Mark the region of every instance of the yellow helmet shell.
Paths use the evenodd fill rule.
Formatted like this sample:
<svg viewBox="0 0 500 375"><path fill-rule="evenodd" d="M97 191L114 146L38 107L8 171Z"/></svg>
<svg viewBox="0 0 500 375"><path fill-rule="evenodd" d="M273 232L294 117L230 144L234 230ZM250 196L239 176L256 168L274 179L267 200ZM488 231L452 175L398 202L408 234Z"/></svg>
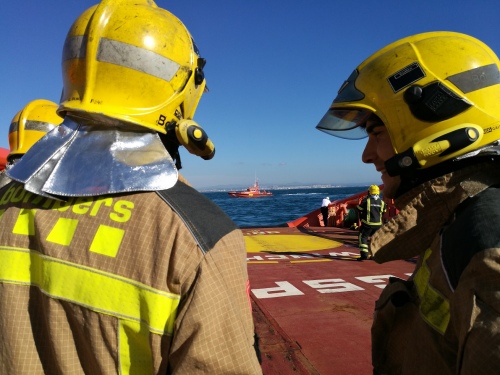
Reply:
<svg viewBox="0 0 500 375"><path fill-rule="evenodd" d="M56 111L58 107L57 103L42 99L38 99L30 102L20 111L12 119L9 129L9 140L10 152L7 158L9 161L16 157L20 157L26 153L34 144L48 132L62 123L63 119L57 115Z"/></svg>
<svg viewBox="0 0 500 375"><path fill-rule="evenodd" d="M374 113L383 121L389 133L396 155L411 151L412 158L418 162L420 168L426 168L464 154L500 139L500 61L493 51L482 42L468 35L452 32L428 32L404 38L383 48L361 63L341 88L330 109L317 127L325 132L345 138L361 138L346 135L351 131L363 124L369 114ZM357 129L359 135L364 132Z"/></svg>
<svg viewBox="0 0 500 375"><path fill-rule="evenodd" d="M112 119L140 126L164 133L168 122L192 118L205 87L205 82L202 70L204 63L189 32L179 19L169 12L160 8L151 0L103 0L98 4L83 12L73 24L67 35L63 51L63 90L59 112L70 112L76 116Z"/></svg>
<svg viewBox="0 0 500 375"><path fill-rule="evenodd" d="M376 185L370 185L368 189L368 193L371 195L378 195L380 194L380 190L378 186Z"/></svg>

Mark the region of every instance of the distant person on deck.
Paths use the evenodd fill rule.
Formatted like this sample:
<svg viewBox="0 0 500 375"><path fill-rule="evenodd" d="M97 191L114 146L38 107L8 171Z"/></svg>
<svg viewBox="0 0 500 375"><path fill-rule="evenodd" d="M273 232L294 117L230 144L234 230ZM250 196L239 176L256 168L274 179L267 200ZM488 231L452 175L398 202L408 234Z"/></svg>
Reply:
<svg viewBox="0 0 500 375"><path fill-rule="evenodd" d="M323 223L325 227L328 226L328 220L329 210L328 206L331 204L329 197L324 197L326 198L323 198L320 210L321 210L322 215L323 219Z"/></svg>
<svg viewBox="0 0 500 375"><path fill-rule="evenodd" d="M368 243L369 239L383 224L382 218L386 210L386 204L380 197L380 191L378 185L371 185L368 189L368 194L357 207L360 217L361 225L359 229L359 236L358 234L359 244L360 258L364 260L369 258L369 247Z"/></svg>
<svg viewBox="0 0 500 375"><path fill-rule="evenodd" d="M408 280L392 277L376 303L372 332L372 361L375 374L498 374L500 370L500 68L500 61L494 51L481 41L467 35L453 32L440 31L419 34L401 39L381 49L359 65L342 85L329 110L317 126L318 130L347 139L368 138L362 157L363 162L373 164L384 182L384 198L395 198L395 206L400 210L373 235L370 246L374 261L381 263L418 257L415 270Z"/></svg>

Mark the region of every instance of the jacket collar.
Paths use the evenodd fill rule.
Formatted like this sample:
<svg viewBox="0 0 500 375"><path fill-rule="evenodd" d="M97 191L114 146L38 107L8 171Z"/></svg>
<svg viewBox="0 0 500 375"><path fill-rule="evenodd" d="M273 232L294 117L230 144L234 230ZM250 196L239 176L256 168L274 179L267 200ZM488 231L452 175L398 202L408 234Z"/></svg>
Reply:
<svg viewBox="0 0 500 375"><path fill-rule="evenodd" d="M490 186L500 183L500 163L485 163L465 168L442 176L426 182L418 186L396 199L395 204L400 212L380 228L373 236L371 242L371 251L376 262L382 263L394 260L402 260L414 257L425 251L442 228L451 217L458 205L466 199L474 196Z"/></svg>

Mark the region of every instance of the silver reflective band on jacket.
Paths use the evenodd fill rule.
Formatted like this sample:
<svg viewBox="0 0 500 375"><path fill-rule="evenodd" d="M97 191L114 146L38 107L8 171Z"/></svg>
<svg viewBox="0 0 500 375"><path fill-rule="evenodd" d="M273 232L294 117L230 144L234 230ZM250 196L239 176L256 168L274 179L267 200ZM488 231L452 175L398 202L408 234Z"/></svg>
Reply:
<svg viewBox="0 0 500 375"><path fill-rule="evenodd" d="M131 130L125 126L104 124L94 120L88 123L83 119L76 122L67 116L63 123L40 139L7 173L10 178L25 184L26 190L42 196L94 196L124 192L165 190L173 186L178 178L178 172L171 157L166 150L156 132L139 131L135 128Z"/></svg>

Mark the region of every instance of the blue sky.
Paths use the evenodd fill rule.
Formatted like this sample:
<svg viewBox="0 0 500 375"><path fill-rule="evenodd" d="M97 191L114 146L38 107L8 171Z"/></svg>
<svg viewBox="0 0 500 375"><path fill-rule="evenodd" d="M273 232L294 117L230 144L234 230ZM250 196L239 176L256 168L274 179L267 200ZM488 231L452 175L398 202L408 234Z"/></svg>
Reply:
<svg viewBox="0 0 500 375"><path fill-rule="evenodd" d="M500 2L488 0L465 1L459 0L412 1L404 0L363 0L353 1L321 0L193 0L189 1L157 0L157 4L178 16L191 32L207 62L205 73L210 91L202 97L194 119L206 130L216 146L215 158L207 162L182 150L183 174L193 186L200 189L221 185L236 187L251 185L256 175L262 186L293 184L328 184L337 185L381 183L380 176L371 165L365 165L360 161L365 140L347 141L327 135L315 129L316 124L327 110L339 87L357 65L380 48L400 38L420 32L441 30L463 32L482 40L500 54L498 26L500 15ZM81 12L97 2L92 0L22 0L0 2L0 29L2 54L0 60L0 147L8 148L7 133L12 117L32 99L42 98L58 102L62 87L61 68L61 51L68 29Z"/></svg>

